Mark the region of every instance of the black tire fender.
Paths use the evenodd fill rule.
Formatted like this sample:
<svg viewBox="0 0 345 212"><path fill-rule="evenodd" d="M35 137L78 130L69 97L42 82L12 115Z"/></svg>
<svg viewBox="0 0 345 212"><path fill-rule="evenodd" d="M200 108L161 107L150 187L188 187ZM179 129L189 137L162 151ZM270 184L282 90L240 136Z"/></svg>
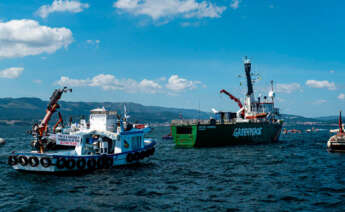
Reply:
<svg viewBox="0 0 345 212"><path fill-rule="evenodd" d="M144 153L143 151L139 153L139 159L144 159L145 157L145 151Z"/></svg>
<svg viewBox="0 0 345 212"><path fill-rule="evenodd" d="M69 169L74 169L76 164L75 160L72 158L70 158L66 160L65 163L65 167Z"/></svg>
<svg viewBox="0 0 345 212"><path fill-rule="evenodd" d="M99 169L103 169L105 165L105 162L106 158L105 157L101 157L97 159L97 168Z"/></svg>
<svg viewBox="0 0 345 212"><path fill-rule="evenodd" d="M56 167L59 169L63 169L65 166L65 160L66 162L65 158L58 158L56 161Z"/></svg>
<svg viewBox="0 0 345 212"><path fill-rule="evenodd" d="M79 158L76 164L78 169L82 169L81 170L85 168L86 164L86 160L84 158L80 158L80 160Z"/></svg>
<svg viewBox="0 0 345 212"><path fill-rule="evenodd" d="M132 162L134 158L133 159L133 154L129 153L130 154L127 154L126 158L127 162Z"/></svg>
<svg viewBox="0 0 345 212"><path fill-rule="evenodd" d="M140 158L140 154L137 152L133 154L135 155L133 156L134 160L139 160Z"/></svg>
<svg viewBox="0 0 345 212"><path fill-rule="evenodd" d="M35 167L39 165L39 159L37 157L33 156L31 157L29 157L28 162L29 160L29 164L33 167Z"/></svg>
<svg viewBox="0 0 345 212"><path fill-rule="evenodd" d="M23 156L19 156L18 159L19 164L23 165L21 166L26 166L28 164L28 160L27 157L26 157L22 155Z"/></svg>
<svg viewBox="0 0 345 212"><path fill-rule="evenodd" d="M107 167L108 168L112 168L113 167L113 163L114 161L112 155L111 157L107 157L106 161Z"/></svg>
<svg viewBox="0 0 345 212"><path fill-rule="evenodd" d="M88 169L93 170L91 169L95 169L96 165L96 160L93 158L89 158L87 162L87 165Z"/></svg>
<svg viewBox="0 0 345 212"><path fill-rule="evenodd" d="M16 156L9 156L8 159L8 164L14 166L12 165L16 165L18 162L18 160Z"/></svg>
<svg viewBox="0 0 345 212"><path fill-rule="evenodd" d="M51 165L51 159L47 157L42 157L40 160L40 162L42 166L42 167L47 168Z"/></svg>

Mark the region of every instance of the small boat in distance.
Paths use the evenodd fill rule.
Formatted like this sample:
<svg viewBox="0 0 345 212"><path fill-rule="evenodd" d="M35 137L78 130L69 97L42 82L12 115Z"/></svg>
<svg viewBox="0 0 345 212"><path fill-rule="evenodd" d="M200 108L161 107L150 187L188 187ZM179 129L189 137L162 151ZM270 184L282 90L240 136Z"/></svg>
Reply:
<svg viewBox="0 0 345 212"><path fill-rule="evenodd" d="M171 131L170 133L163 136L162 137L163 140L172 140L173 138Z"/></svg>
<svg viewBox="0 0 345 212"><path fill-rule="evenodd" d="M301 134L302 132L302 131L297 129L293 129L287 130L285 127L283 130L283 134L289 134L287 133L297 134Z"/></svg>
<svg viewBox="0 0 345 212"><path fill-rule="evenodd" d="M342 118L341 112L340 110L339 121L339 132L335 135L330 138L327 143L327 149L331 152L345 152L345 134L343 129Z"/></svg>

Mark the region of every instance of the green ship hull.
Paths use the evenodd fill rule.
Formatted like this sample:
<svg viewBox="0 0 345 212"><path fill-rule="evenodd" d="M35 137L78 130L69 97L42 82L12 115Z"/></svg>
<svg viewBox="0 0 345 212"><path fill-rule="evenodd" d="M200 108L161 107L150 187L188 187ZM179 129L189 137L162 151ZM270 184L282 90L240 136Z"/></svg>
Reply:
<svg viewBox="0 0 345 212"><path fill-rule="evenodd" d="M245 123L239 123L217 124L212 125L210 124L188 124L172 125L171 127L172 135L177 147L203 147L220 146L242 144L254 144L263 143L278 142L282 127L282 122L273 123L263 122L257 122L249 123L243 122Z"/></svg>

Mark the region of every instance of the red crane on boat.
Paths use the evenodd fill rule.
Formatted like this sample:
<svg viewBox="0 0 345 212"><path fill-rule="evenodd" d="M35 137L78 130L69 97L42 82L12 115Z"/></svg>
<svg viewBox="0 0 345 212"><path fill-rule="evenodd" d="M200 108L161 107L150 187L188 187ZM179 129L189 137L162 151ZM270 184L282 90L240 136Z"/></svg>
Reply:
<svg viewBox="0 0 345 212"><path fill-rule="evenodd" d="M223 89L219 92L221 93L225 93L229 98L237 103L241 110L243 107L243 106L240 100L234 96L224 89ZM244 118L245 113L245 112L246 111L242 110L241 114Z"/></svg>
<svg viewBox="0 0 345 212"><path fill-rule="evenodd" d="M45 116L39 125L36 131L38 138L38 146L39 144L40 153L43 153L44 150L43 145L43 141L42 137L45 135L47 135L48 123L54 113L60 107L58 103L63 93L72 92L72 89L67 89L69 88L65 87L62 89L57 89L55 90L50 98L50 101L47 107L46 114ZM55 125L57 126L62 120L61 114L59 114L59 119L57 124ZM56 127L54 126L54 132Z"/></svg>

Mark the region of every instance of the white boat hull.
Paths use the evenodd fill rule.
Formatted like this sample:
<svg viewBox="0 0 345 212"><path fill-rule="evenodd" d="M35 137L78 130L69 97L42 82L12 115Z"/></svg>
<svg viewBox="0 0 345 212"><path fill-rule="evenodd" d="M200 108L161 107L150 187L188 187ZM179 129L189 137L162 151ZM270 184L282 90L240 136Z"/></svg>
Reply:
<svg viewBox="0 0 345 212"><path fill-rule="evenodd" d="M92 171L98 169L107 169L127 165L135 164L147 159L154 154L155 149L154 144L145 147L145 148L134 151L116 154L96 155L83 155L79 156L75 155L64 155L44 153L43 154L37 153L12 153L9 157L9 164L16 170L22 171L39 172L47 172L51 173L66 172L71 172ZM48 163L48 159L50 162Z"/></svg>

